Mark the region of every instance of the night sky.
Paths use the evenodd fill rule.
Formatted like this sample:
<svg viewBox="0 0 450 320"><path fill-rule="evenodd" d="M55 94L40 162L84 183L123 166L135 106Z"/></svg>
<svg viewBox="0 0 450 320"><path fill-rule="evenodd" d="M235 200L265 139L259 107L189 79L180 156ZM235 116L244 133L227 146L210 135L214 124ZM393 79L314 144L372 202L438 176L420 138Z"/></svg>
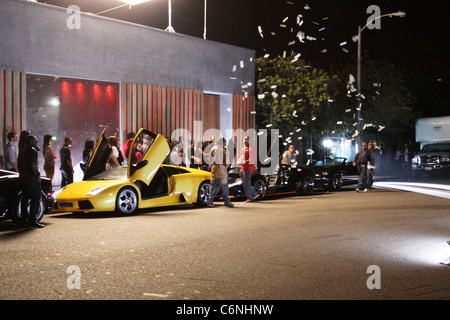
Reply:
<svg viewBox="0 0 450 320"><path fill-rule="evenodd" d="M300 53L302 58L308 61L314 66L326 68L332 63L356 63L357 44L351 38L357 34L358 26L364 26L373 12L366 13L369 5L377 5L383 14L401 11L406 12L406 17L385 17L380 19L381 29L366 29L362 32L362 51L368 53L371 58L394 63L416 90L437 84L447 87L450 71L448 42L450 5L448 1L439 1L393 0L387 1L341 0L207 0L206 39L255 50L257 58L269 53L270 57L282 55L285 50L288 56ZM168 0L153 0L130 8L126 6L101 15L148 26L164 30L168 25ZM204 0L172 0L172 25L176 32L200 38L203 38L204 16ZM96 13L122 5L119 0L38 0L46 3L63 7L78 5L82 11ZM303 31L306 38L302 44L297 37L298 31ZM441 110L443 114L450 114L449 103ZM301 15L302 25L298 25L297 15Z"/></svg>

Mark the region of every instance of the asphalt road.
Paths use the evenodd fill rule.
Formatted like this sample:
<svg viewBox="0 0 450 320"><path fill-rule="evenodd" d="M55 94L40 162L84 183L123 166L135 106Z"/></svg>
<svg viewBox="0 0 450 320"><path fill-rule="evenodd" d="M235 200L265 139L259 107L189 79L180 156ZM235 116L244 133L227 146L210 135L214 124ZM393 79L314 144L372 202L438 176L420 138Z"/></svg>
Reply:
<svg viewBox="0 0 450 320"><path fill-rule="evenodd" d="M450 234L449 199L429 195L390 189L373 189L366 193L358 193L349 188L334 193L318 192L308 196L287 196L251 203L235 202L235 208L228 208L219 203L213 208L180 207L142 211L132 216L116 216L111 213L79 214L53 213L45 216L42 221L47 226L43 229L19 228L9 221L0 222L0 299L115 300L323 300L333 299L358 300L450 299L450 267L439 263L450 257Z"/></svg>

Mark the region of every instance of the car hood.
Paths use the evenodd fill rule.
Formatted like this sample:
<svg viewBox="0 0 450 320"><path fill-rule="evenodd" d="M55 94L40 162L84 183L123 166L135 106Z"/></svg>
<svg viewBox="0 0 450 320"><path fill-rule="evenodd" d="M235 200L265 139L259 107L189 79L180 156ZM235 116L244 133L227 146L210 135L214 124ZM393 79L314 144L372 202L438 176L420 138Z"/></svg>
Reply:
<svg viewBox="0 0 450 320"><path fill-rule="evenodd" d="M424 156L428 156L432 157L437 156L441 156L450 157L450 152L429 152L427 153L419 153L416 155L420 157Z"/></svg>
<svg viewBox="0 0 450 320"><path fill-rule="evenodd" d="M84 181L72 183L63 188L61 191L57 191L55 197L56 200L60 199L81 198L88 197L88 193L97 188L103 188L112 187L117 185L126 183L128 181L122 180L91 180L89 181Z"/></svg>

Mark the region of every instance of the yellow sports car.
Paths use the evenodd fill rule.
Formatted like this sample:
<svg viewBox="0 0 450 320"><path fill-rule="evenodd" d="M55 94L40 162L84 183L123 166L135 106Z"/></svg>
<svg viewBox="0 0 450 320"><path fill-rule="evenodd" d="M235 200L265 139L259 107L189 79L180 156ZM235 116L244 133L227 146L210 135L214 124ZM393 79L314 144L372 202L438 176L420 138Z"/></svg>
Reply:
<svg viewBox="0 0 450 320"><path fill-rule="evenodd" d="M59 190L54 195L56 201L55 210L69 212L86 212L115 211L121 214L131 214L138 209L183 204L190 204L205 205L209 197L211 172L177 166L162 164L170 151L168 144L164 136L142 129L134 137L129 149L128 154L128 165L113 168L109 170L105 169L111 153L111 148L103 132L97 142L86 168L83 181L70 184ZM150 141L147 150L143 151L142 157L134 151L137 144L144 139Z"/></svg>

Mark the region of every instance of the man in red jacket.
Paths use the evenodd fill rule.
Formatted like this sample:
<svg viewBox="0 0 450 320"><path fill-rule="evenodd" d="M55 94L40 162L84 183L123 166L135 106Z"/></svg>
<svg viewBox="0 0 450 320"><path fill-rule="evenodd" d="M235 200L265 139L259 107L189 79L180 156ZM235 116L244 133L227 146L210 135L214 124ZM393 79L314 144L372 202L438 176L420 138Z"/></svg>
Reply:
<svg viewBox="0 0 450 320"><path fill-rule="evenodd" d="M244 144L242 148L239 164L241 165L241 177L244 187L247 198L246 202L252 202L257 199L259 195L256 192L253 187L251 182L251 178L253 174L255 169L256 159L256 151L253 147L249 145L249 137L247 136L243 140Z"/></svg>

